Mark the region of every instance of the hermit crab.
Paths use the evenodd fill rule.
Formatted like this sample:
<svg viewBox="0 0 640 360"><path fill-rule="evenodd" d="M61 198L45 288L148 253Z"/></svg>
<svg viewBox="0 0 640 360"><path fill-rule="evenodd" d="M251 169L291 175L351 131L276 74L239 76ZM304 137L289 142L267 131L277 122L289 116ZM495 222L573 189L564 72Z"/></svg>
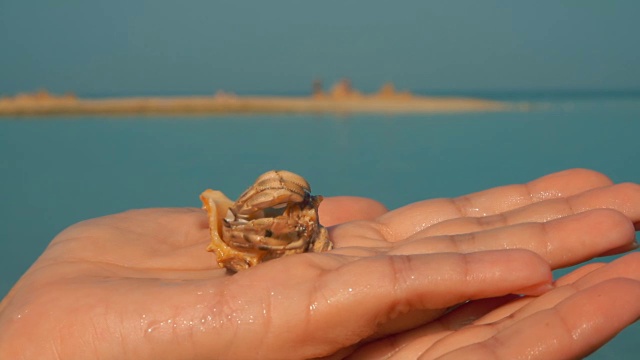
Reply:
<svg viewBox="0 0 640 360"><path fill-rule="evenodd" d="M208 189L199 196L208 215L211 242L206 250L216 253L218 265L234 272L251 267L261 262L288 255L306 252L321 252L333 248L326 229L319 223L318 208L323 198L319 195L314 196L307 181L302 177L289 171L273 170L260 175L252 185L234 202L220 191Z"/></svg>

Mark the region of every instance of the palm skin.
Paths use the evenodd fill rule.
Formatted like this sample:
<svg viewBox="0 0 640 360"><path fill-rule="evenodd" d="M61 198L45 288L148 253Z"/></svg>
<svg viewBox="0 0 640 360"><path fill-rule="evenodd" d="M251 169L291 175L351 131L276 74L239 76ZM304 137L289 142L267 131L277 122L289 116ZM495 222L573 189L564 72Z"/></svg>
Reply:
<svg viewBox="0 0 640 360"><path fill-rule="evenodd" d="M0 304L0 358L78 359L89 358L121 359L290 358L382 356L400 356L403 350L428 358L461 351L500 332L495 329L516 329L524 323L531 329L540 329L539 342L545 344L544 322L533 322L530 317L568 301L579 301L606 309L615 320L571 342L576 354L588 353L638 317L639 306L630 301L626 309L611 305L640 291L636 254L612 264L582 272L552 287L550 270L576 264L600 255L622 252L634 248L634 225L640 221L640 190L633 184L613 186L603 175L582 169L553 174L524 185L502 187L455 199L440 199L418 202L390 212L371 200L347 197L326 199L320 210L321 222L328 226L336 249L328 253L296 255L271 261L232 276L214 266L212 254L203 251L209 241L205 213L197 209L155 209L131 211L75 224L57 237ZM592 320L578 310L565 315L564 335ZM576 293L555 302L546 300L571 284ZM502 338L510 354L532 350ZM613 298L580 294L602 294L603 288L620 296ZM538 297L512 297L508 294L542 295ZM453 306L468 302L448 313Z"/></svg>

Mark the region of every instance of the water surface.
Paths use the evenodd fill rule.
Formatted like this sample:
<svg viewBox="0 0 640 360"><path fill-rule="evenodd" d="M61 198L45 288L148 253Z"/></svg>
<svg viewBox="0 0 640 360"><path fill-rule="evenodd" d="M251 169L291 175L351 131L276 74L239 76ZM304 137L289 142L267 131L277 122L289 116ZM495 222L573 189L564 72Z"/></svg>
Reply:
<svg viewBox="0 0 640 360"><path fill-rule="evenodd" d="M144 117L5 118L0 120L0 294L2 297L58 232L75 222L132 208L167 206L199 206L198 194L207 187L222 189L232 197L237 196L258 174L270 169L289 169L309 178L315 193L326 195L358 195L376 198L392 209L422 199L458 195L504 184L524 182L551 172L573 167L585 167L604 172L615 181L640 182L638 139L640 132L640 99L636 97L564 99L536 103L531 112L520 112L381 116L310 116ZM636 324L590 358L596 359L631 358L640 327Z"/></svg>

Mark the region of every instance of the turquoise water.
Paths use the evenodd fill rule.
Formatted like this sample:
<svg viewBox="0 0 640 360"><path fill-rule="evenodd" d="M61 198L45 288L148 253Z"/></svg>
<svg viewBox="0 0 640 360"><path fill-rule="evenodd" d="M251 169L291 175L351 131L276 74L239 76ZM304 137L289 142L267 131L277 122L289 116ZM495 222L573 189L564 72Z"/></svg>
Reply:
<svg viewBox="0 0 640 360"><path fill-rule="evenodd" d="M640 97L616 98L565 98L536 103L530 112L519 112L388 116L258 116L216 117L96 117L0 119L0 297L4 294L43 250L52 237L67 226L81 220L134 208L165 206L199 206L198 194L207 187L222 189L232 197L238 195L261 172L278 167L300 173L310 180L316 193L327 195L349 194L376 198L392 208L425 198L459 195L503 184L524 182L550 172L572 167L586 167L604 172L616 181L640 182L640 163L637 139L640 132ZM591 357L595 359L619 358L622 353L631 354L640 329L637 323Z"/></svg>

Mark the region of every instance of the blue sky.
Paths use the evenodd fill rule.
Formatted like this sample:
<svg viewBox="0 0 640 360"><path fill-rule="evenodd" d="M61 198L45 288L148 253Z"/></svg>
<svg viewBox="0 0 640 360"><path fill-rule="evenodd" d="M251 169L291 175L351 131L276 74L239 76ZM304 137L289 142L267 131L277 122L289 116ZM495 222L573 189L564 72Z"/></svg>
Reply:
<svg viewBox="0 0 640 360"><path fill-rule="evenodd" d="M400 88L416 90L524 90L591 89L620 90L640 88L640 47L637 39L640 34L640 1L491 1L457 0L356 1L346 0L303 1L299 0L240 1L192 0L177 1L159 0L22 0L18 1L0 0L0 95L45 88L58 92L73 91L81 95L128 94L208 94L220 89L242 93L283 93L308 91L313 78L322 78L327 86L341 77L349 77L358 88L369 91L391 80Z"/></svg>

